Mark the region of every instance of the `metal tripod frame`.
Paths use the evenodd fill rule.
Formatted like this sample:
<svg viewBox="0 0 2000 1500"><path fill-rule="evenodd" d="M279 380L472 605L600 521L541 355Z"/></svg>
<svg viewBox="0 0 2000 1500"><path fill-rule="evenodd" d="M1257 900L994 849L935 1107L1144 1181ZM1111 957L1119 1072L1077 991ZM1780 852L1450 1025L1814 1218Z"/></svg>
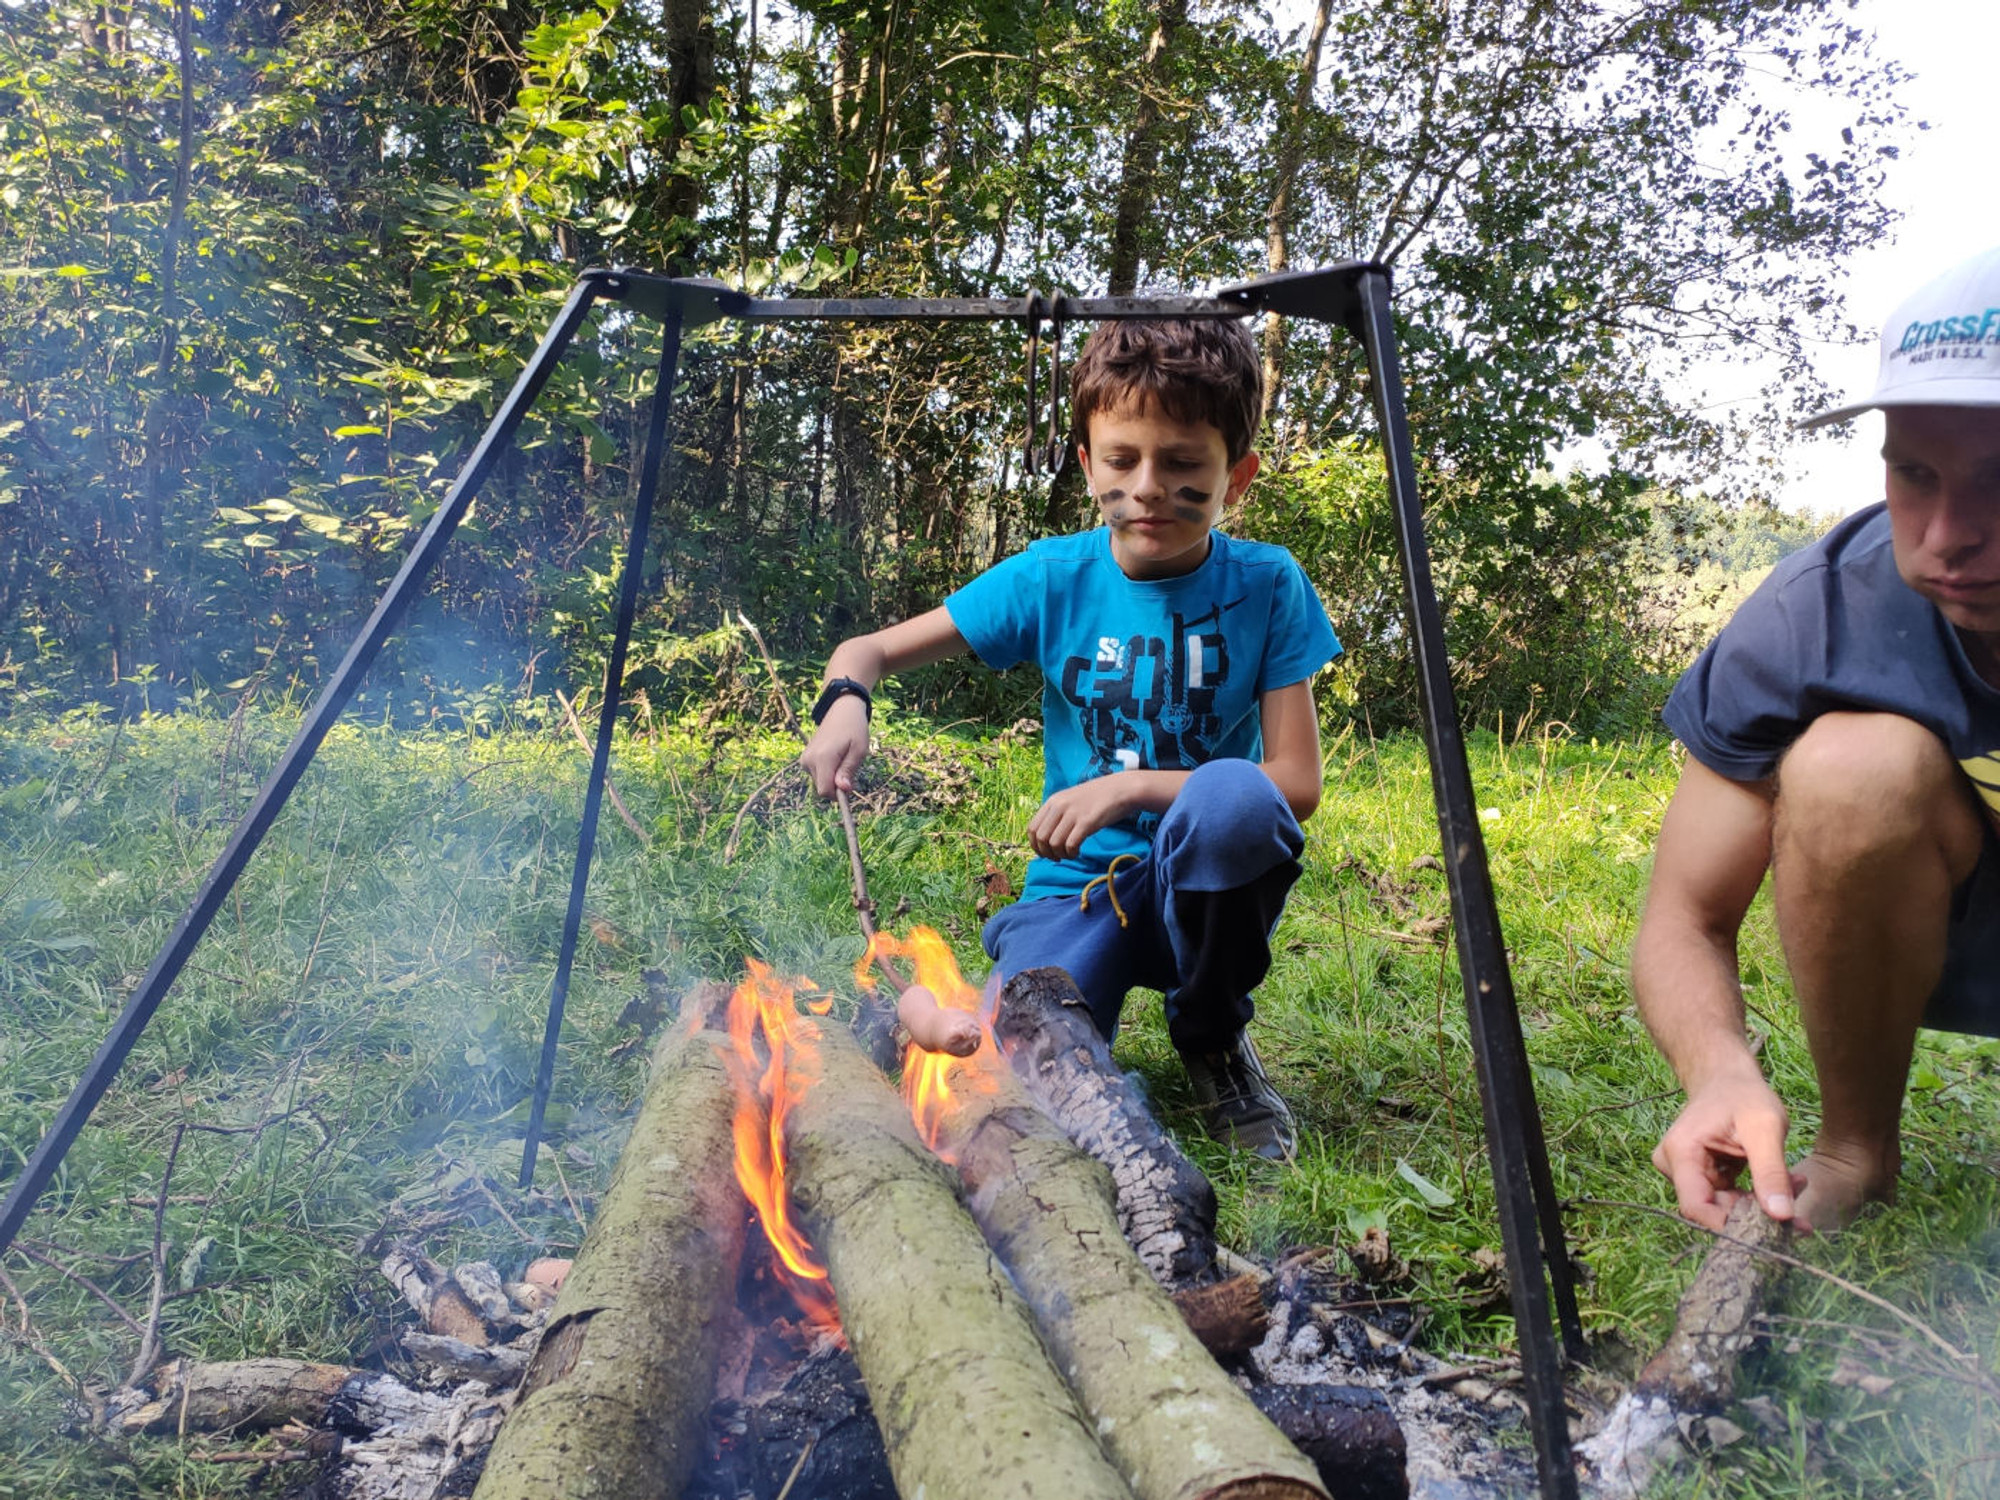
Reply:
<svg viewBox="0 0 2000 1500"><path fill-rule="evenodd" d="M1418 495L1385 266L1359 262L1250 280L1202 298L1123 297L1064 299L1063 317L1076 321L1158 318L1237 318L1261 312L1340 325L1361 342L1368 363L1397 531L1408 627L1418 666L1421 710L1517 1331L1542 1492L1569 1500L1577 1495L1561 1387L1562 1360L1586 1355L1575 1290L1459 724ZM0 1253L9 1246L375 658L424 584L491 471L595 303L615 302L664 324L658 382L635 500L570 892L525 1141L521 1185L532 1179L571 975L654 501L668 452L673 396L684 330L727 319L755 322L1030 321L1048 299L756 299L717 283L620 270L585 271L407 558L325 686L80 1079L0 1205ZM1562 1348L1549 1318L1552 1289Z"/></svg>

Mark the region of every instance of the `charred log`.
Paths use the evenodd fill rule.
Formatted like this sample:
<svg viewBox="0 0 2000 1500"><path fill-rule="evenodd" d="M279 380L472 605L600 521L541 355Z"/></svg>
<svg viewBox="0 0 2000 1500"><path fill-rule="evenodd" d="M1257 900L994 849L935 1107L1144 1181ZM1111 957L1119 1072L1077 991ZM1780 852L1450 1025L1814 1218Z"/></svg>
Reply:
<svg viewBox="0 0 2000 1500"><path fill-rule="evenodd" d="M1409 1493L1405 1437L1383 1393L1369 1388L1327 1383L1300 1385L1261 1384L1250 1393L1255 1404L1315 1466L1328 1491L1344 1500L1405 1500Z"/></svg>
<svg viewBox="0 0 2000 1500"><path fill-rule="evenodd" d="M1070 1500L1129 1500L1130 1492L1108 1463L1042 1346L1023 1299L960 1203L951 1172L919 1143L904 1105L841 1028L818 1027L821 1077L792 1111L789 1131L793 1200L809 1237L824 1256L848 1339L866 1383L899 1493L939 1500L1017 1500L1058 1495Z"/></svg>
<svg viewBox="0 0 2000 1500"><path fill-rule="evenodd" d="M1120 1228L1156 1281L1173 1287L1196 1282L1210 1275L1216 1258L1214 1188L1154 1119L1138 1089L1117 1066L1069 975L1058 967L1029 969L1005 981L992 1025L998 1044L1031 1096L1081 1150L1099 1161L1112 1173Z"/></svg>
<svg viewBox="0 0 2000 1500"><path fill-rule="evenodd" d="M1045 1340L1081 1401L1100 1441L1140 1500L1325 1500L1314 1468L1216 1364L1121 1234L1110 1175L1039 1112L1011 1071L989 1052L949 1067L945 1078L957 1105L943 1111L939 1153L956 1162L970 1193L971 1212L1032 1306Z"/></svg>
<svg viewBox="0 0 2000 1500"><path fill-rule="evenodd" d="M481 1498L678 1494L705 1448L707 1411L713 1395L724 1311L732 1302L748 1212L734 1175L732 1125L734 1098L718 1032L683 1027L667 1038L655 1054L653 1077L624 1153L523 1379L517 1405L499 1434L477 1492Z"/></svg>

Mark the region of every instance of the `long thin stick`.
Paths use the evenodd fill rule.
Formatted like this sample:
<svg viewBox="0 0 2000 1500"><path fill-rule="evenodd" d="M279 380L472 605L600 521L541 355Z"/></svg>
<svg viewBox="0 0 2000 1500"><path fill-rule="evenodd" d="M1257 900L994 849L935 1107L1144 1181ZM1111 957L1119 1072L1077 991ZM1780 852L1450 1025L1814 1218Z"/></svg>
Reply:
<svg viewBox="0 0 2000 1500"><path fill-rule="evenodd" d="M852 879L853 902L863 934L872 945L875 939L874 904L869 894L858 844L858 836L851 797L848 791L840 789L836 795L848 852ZM876 954L876 960L899 992L910 987L914 979L906 979L888 955Z"/></svg>

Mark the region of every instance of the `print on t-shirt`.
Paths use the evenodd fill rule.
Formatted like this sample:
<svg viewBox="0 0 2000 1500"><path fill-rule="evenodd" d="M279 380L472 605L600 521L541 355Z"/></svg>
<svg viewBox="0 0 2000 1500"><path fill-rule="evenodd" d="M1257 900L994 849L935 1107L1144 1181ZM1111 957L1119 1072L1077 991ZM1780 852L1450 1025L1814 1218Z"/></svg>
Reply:
<svg viewBox="0 0 2000 1500"><path fill-rule="evenodd" d="M1960 765L1973 783L1996 830L2000 832L2000 752L1990 752L1986 754L1961 760Z"/></svg>
<svg viewBox="0 0 2000 1500"><path fill-rule="evenodd" d="M1228 678L1231 654L1220 624L1224 613L1244 601L1237 599L1190 620L1174 612L1171 639L1145 635L1098 637L1093 655L1067 657L1060 675L1059 691L1078 710L1091 756L1091 776L1139 768L1168 769L1192 768L1207 761L1222 726L1214 710L1216 695Z"/></svg>

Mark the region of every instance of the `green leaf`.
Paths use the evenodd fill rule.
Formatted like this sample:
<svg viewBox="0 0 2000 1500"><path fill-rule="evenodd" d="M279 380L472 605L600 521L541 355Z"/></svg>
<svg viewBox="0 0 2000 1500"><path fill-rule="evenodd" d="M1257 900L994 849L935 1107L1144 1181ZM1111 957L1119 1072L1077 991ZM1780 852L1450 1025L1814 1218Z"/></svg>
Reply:
<svg viewBox="0 0 2000 1500"><path fill-rule="evenodd" d="M384 429L377 425L367 424L341 426L335 429L333 435L337 438L383 435Z"/></svg>
<svg viewBox="0 0 2000 1500"><path fill-rule="evenodd" d="M1421 1174L1405 1160L1399 1159L1396 1167L1397 1175L1412 1186L1428 1207L1440 1209L1451 1207L1456 1202L1455 1195L1440 1187Z"/></svg>

